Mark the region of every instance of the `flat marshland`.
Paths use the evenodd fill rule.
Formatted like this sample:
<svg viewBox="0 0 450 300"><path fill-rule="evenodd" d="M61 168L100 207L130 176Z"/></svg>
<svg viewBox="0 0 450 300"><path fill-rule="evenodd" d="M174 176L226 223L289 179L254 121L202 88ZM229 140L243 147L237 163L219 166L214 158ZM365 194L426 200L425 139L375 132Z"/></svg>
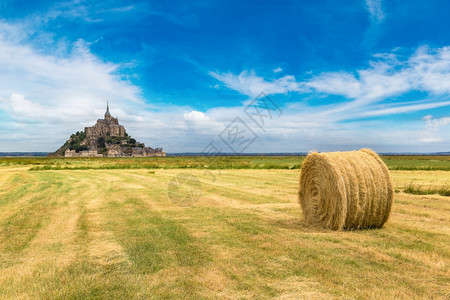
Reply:
<svg viewBox="0 0 450 300"><path fill-rule="evenodd" d="M416 298L445 299L450 297L450 197L446 196L450 182L450 157L384 157L395 185L394 205L390 218L383 229L344 231L338 232L314 228L305 223L297 199L299 174L303 157L231 157L216 159L191 157L92 159L24 158L0 158L0 298L217 298L280 298L287 299L310 298L412 299ZM201 194L197 189L193 205L185 207L174 204L168 197L168 183L181 174L188 174L201 183ZM191 195L190 186L186 184L176 191L179 195Z"/></svg>

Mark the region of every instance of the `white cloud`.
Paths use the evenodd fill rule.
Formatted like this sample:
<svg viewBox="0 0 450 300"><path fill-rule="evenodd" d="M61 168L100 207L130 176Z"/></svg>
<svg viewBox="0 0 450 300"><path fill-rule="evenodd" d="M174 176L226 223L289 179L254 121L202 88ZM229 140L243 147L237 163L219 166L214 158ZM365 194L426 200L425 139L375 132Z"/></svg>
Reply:
<svg viewBox="0 0 450 300"><path fill-rule="evenodd" d="M272 70L274 73L278 73L283 71L284 70L280 67L278 67Z"/></svg>
<svg viewBox="0 0 450 300"><path fill-rule="evenodd" d="M183 114L183 120L188 128L198 130L203 133L209 134L216 132L223 129L222 124L216 121L215 118L207 116L202 112L197 111L193 110L193 111Z"/></svg>
<svg viewBox="0 0 450 300"><path fill-rule="evenodd" d="M105 17L109 14L127 13L136 9L136 5L120 6L119 7L111 6L112 2L110 3L106 2L101 4L95 3L90 3L87 1L80 1L77 0L73 1L59 2L52 6L49 10L44 13L40 12L31 16L29 21L35 24L45 24L59 18L65 18L71 20L79 19L89 23L103 22Z"/></svg>
<svg viewBox="0 0 450 300"><path fill-rule="evenodd" d="M362 115L370 115L372 110L377 110L372 115L379 115L383 112L387 114L432 108L447 105L447 102L441 101L420 105L406 105L403 110L402 107L379 108L373 107L372 104L381 102L391 97L398 96L411 91L421 91L433 95L446 95L450 93L450 46L431 50L427 47L421 47L410 57L402 62L394 53L384 53L376 54L369 68L359 70L354 73L342 72L325 72L302 82L296 81L294 76L289 75L270 81L256 75L254 71L244 71L237 75L230 73L220 74L213 72L209 73L214 77L225 84L228 88L233 89L245 95L254 97L262 91L268 94L275 94L291 92L304 93L311 92L342 96L350 100L342 104L333 107L328 113L350 115L357 112Z"/></svg>
<svg viewBox="0 0 450 300"><path fill-rule="evenodd" d="M5 101L3 107L7 109L10 108L12 113L19 119L24 120L31 121L35 121L43 118L47 119L49 117L48 112L44 109L37 103L27 100L23 95L17 94L12 94L10 98Z"/></svg>
<svg viewBox="0 0 450 300"><path fill-rule="evenodd" d="M294 76L289 75L270 81L266 81L263 77L257 76L254 70L249 71L244 71L237 75L230 73L225 73L209 72L210 75L223 83L229 88L237 91L252 98L256 97L263 92L267 94L283 94L294 91L299 92L304 90L301 83L297 82Z"/></svg>
<svg viewBox="0 0 450 300"><path fill-rule="evenodd" d="M139 88L120 77L121 65L103 61L91 53L88 43L80 40L68 45L61 44L59 49L47 51L43 54L42 49L33 47L26 27L0 22L0 112L8 115L7 120L0 120L1 126L15 129L2 133L0 140L0 151L23 150L39 150L46 151L55 149L67 139L68 135L87 126L93 125L96 119L101 117L104 113L106 101L109 100L114 111L119 113L119 118L130 122L131 127L138 126L144 127L142 120L148 120L147 105L141 97ZM142 137L149 138L148 131Z"/></svg>
<svg viewBox="0 0 450 300"><path fill-rule="evenodd" d="M208 122L212 121L212 119L208 117L203 113L198 111L192 111L188 113L184 113L183 118L183 120L191 122L198 123Z"/></svg>
<svg viewBox="0 0 450 300"><path fill-rule="evenodd" d="M128 12L134 10L136 7L136 5L132 4L134 5L130 5L122 7L112 8L106 11L113 12Z"/></svg>
<svg viewBox="0 0 450 300"><path fill-rule="evenodd" d="M296 81L294 77L287 75L278 79L268 80L255 74L255 71L244 71L237 75L230 73L209 73L230 88L248 96L256 95L262 90L268 94L289 93L308 94L308 101L301 106L296 104L289 107L283 107L284 116L272 124L269 131L276 133L276 136L267 138L284 145L299 145L298 136L302 142L301 147L329 150L332 145L342 145L342 149L355 145L380 147L384 151L430 151L425 142L434 142L432 151L444 150L450 146L446 141L450 140L440 129L438 135L430 124L426 130L421 130L420 121L397 121L388 126L382 122L370 125L370 120L357 122L353 120L397 114L402 114L450 106L449 96L450 92L450 47L431 49L427 47L421 47L406 60L393 52L376 54L367 68L351 72L325 72L302 81ZM412 101L402 96L413 91L423 92L424 96L421 101ZM339 102L327 103L327 98L320 95L338 95L344 98ZM440 128L445 128L443 124L447 119L438 121L434 120L431 124L439 124ZM403 102L394 101L400 95ZM314 102L313 107L307 104ZM289 85L282 83L287 80Z"/></svg>
<svg viewBox="0 0 450 300"><path fill-rule="evenodd" d="M361 85L360 81L355 78L352 74L344 73L337 73L329 72L318 76L305 83L305 85L319 92L330 94L341 95L350 98L358 98L361 94Z"/></svg>
<svg viewBox="0 0 450 300"><path fill-rule="evenodd" d="M434 119L432 115L427 115L422 118L426 123L425 128L419 132L419 141L426 143L436 143L441 142L450 138L449 131L447 127L450 123L450 117L443 117L438 119Z"/></svg>
<svg viewBox="0 0 450 300"><path fill-rule="evenodd" d="M442 102L426 103L407 105L403 105L378 109L369 110L365 112L355 115L355 117L365 117L382 116L394 114L398 114L411 112L424 110L436 108L441 107L450 106L450 101L444 101Z"/></svg>
<svg viewBox="0 0 450 300"><path fill-rule="evenodd" d="M22 43L22 39L14 40L0 34L0 67L3 71L0 75L0 98L6 99L19 92L26 98L38 103L50 111L55 109L68 114L75 114L74 106L84 109L88 106L92 107L92 102L97 102L97 109L104 105L100 103L110 99L114 101L125 101L142 102L139 89L128 82L121 79L117 72L120 66L115 64L104 62L92 55L87 45L83 40L79 40L66 49L64 55L56 55L42 54L36 49Z"/></svg>
<svg viewBox="0 0 450 300"><path fill-rule="evenodd" d="M409 62L401 63L394 59L384 60L385 56L379 55L375 56L382 59L370 62L371 67L357 71L356 75L345 72L326 72L309 80L305 85L315 89L315 91L335 95L340 95L360 101L369 102L383 100L391 96L399 95L408 91L421 87L421 77L414 78L415 69Z"/></svg>
<svg viewBox="0 0 450 300"><path fill-rule="evenodd" d="M344 96L354 100L341 106L333 111L340 112L347 110L362 110L373 109L369 104L381 102L391 97L402 95L411 91L421 91L430 95L428 105L419 105L411 106L406 104L404 112L409 111L427 109L442 106L447 102L434 100L438 96L447 96L450 92L450 46L431 50L427 47L420 47L408 60L400 61L394 54L380 54L375 57L379 59L370 62L371 67L356 72L357 76L349 73L325 73L313 78L304 84L313 88L318 92ZM383 111L387 114L399 111L402 107L398 107L394 110L378 110Z"/></svg>
<svg viewBox="0 0 450 300"><path fill-rule="evenodd" d="M382 21L383 20L385 16L383 11L382 8L382 0L365 0L366 8L370 14L371 18L378 23Z"/></svg>
<svg viewBox="0 0 450 300"><path fill-rule="evenodd" d="M434 130L439 130L440 127L450 124L450 117L444 117L437 119L433 119L432 115L428 115L423 118L427 123L426 126L427 129Z"/></svg>

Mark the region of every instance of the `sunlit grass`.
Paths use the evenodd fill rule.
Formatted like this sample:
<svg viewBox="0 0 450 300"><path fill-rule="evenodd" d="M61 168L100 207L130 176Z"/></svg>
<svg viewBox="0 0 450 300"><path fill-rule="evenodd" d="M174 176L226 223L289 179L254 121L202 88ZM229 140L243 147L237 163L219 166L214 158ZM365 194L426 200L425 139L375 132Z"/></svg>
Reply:
<svg viewBox="0 0 450 300"><path fill-rule="evenodd" d="M450 228L450 198L434 195L413 195L402 192L414 177L414 183L424 187L450 182L450 173L442 171L392 171L396 192L391 218L383 229L336 232L314 228L304 222L297 200L299 170L277 169L215 169L210 173L197 169L96 169L27 171L32 165L23 166L0 166L0 298L107 298L112 299L147 298L229 299L262 298L317 298L384 299L445 298L449 296ZM182 172L189 172L201 181L201 196L192 207L180 207L169 201L167 187L170 179ZM68 160L58 160L61 166L85 165L86 161ZM102 160L93 162L87 160L87 164L102 164ZM141 161L124 159L123 164ZM116 160L107 160L108 165Z"/></svg>

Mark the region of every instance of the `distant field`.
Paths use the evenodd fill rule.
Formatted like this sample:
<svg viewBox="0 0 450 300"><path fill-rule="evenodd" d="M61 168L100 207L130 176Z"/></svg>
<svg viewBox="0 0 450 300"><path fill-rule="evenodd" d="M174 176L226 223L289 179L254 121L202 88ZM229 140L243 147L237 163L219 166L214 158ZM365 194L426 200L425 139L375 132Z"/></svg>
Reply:
<svg viewBox="0 0 450 300"><path fill-rule="evenodd" d="M256 157L161 157L139 158L52 158L41 157L21 158L0 158L0 166L13 166L17 165L32 166L34 170L57 170L72 169L77 170L100 169L176 169L184 168L189 169L300 169L304 158L300 156L278 157L269 157L260 156ZM391 170L439 170L450 171L450 156L384 156L383 159Z"/></svg>
<svg viewBox="0 0 450 300"><path fill-rule="evenodd" d="M0 298L106 298L179 298L200 299L204 298L227 299L245 298L318 299L340 298L373 299L448 299L450 295L450 198L437 195L416 195L403 193L412 183L424 190L450 183L450 172L434 170L449 167L449 157L384 157L391 168L424 168L425 171L392 171L396 194L391 218L383 229L335 232L313 228L304 222L297 198L300 157L267 158L231 157L215 165L204 158L86 159L7 158L0 161ZM201 181L201 197L190 207L178 207L168 199L168 184L176 175L186 172ZM27 171L36 166L87 168L76 170L55 170ZM152 170L134 168L147 164ZM217 170L199 170L214 165ZM119 166L115 169L95 170Z"/></svg>

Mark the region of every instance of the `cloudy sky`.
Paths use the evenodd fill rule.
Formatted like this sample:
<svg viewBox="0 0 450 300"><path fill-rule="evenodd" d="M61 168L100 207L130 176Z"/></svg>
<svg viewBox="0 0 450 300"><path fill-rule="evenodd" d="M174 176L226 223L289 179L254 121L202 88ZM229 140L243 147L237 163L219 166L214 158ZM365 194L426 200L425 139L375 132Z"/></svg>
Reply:
<svg viewBox="0 0 450 300"><path fill-rule="evenodd" d="M93 124L105 113L106 100L110 102L111 112L126 127L129 134L151 147L162 147L168 152L199 152L210 146L223 152L291 152L347 150L368 147L380 152L427 152L450 151L450 5L446 0L276 1L118 1L38 1L0 0L0 151L54 151L73 133ZM229 133L248 132L241 140Z"/></svg>

